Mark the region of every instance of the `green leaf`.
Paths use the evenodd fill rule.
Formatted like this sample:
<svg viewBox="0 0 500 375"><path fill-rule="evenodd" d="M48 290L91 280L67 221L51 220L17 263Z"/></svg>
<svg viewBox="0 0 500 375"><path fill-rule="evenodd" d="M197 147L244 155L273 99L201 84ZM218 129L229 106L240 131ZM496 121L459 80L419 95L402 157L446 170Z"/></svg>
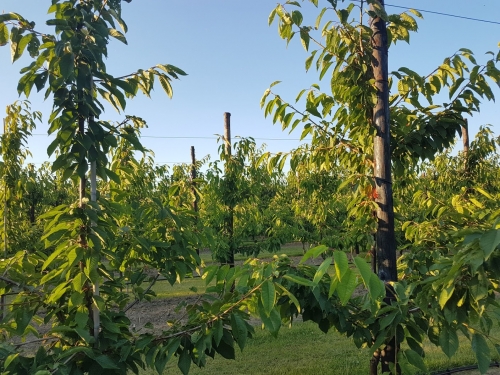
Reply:
<svg viewBox="0 0 500 375"><path fill-rule="evenodd" d="M443 326L439 335L439 344L444 353L450 358L455 354L458 349L459 345L459 340L456 331L447 325L443 325Z"/></svg>
<svg viewBox="0 0 500 375"><path fill-rule="evenodd" d="M53 26L68 26L68 20L62 19L50 19L46 21L46 25Z"/></svg>
<svg viewBox="0 0 500 375"><path fill-rule="evenodd" d="M370 267L363 258L359 257L355 257L354 262L359 271L362 277L364 283L369 292L371 298L374 300L381 298L385 295L385 288L383 283L378 277L375 273L373 273Z"/></svg>
<svg viewBox="0 0 500 375"><path fill-rule="evenodd" d="M263 95L260 101L260 106L262 110L263 106L264 108L265 102L267 98L271 92L270 89L266 89L266 90Z"/></svg>
<svg viewBox="0 0 500 375"><path fill-rule="evenodd" d="M273 9L268 18L268 25L271 25L275 17L276 13L276 9Z"/></svg>
<svg viewBox="0 0 500 375"><path fill-rule="evenodd" d="M245 346L247 337L248 335L248 331L244 320L237 314L232 313L234 314L231 314L231 326L233 335L235 338L241 351L242 350L243 350Z"/></svg>
<svg viewBox="0 0 500 375"><path fill-rule="evenodd" d="M346 254L342 251L334 251L333 257L334 259L334 263L336 274L338 279L341 280L349 268L348 260Z"/></svg>
<svg viewBox="0 0 500 375"><path fill-rule="evenodd" d="M445 288L443 288L440 294L439 300L439 304L442 310L449 299L450 299L453 294L455 286L454 284L451 285Z"/></svg>
<svg viewBox="0 0 500 375"><path fill-rule="evenodd" d="M19 335L23 335L25 332L25 330L28 326L33 316L33 312L32 310L24 309L16 309L15 311L16 315L15 319L16 325L16 333Z"/></svg>
<svg viewBox="0 0 500 375"><path fill-rule="evenodd" d="M66 249L62 246L61 246L54 251L53 251L49 257L47 258L42 266L42 270L44 270ZM54 228L53 230L54 232L51 231L50 233L55 233L60 231L64 231L65 232L68 230L65 224L63 223ZM64 229L60 230L56 229L60 227ZM49 233L47 236L50 235Z"/></svg>
<svg viewBox="0 0 500 375"><path fill-rule="evenodd" d="M206 267L203 272L202 279L206 280L205 281L205 286L207 286L213 279L217 273L219 267L216 265L211 265L213 266Z"/></svg>
<svg viewBox="0 0 500 375"><path fill-rule="evenodd" d="M427 368L424 362L422 357L417 353L410 349L406 349L408 350L404 350L404 354L408 360L408 362L412 365L416 367L425 373L427 373Z"/></svg>
<svg viewBox="0 0 500 375"><path fill-rule="evenodd" d="M409 9L409 11L415 15L420 18L423 18L422 14L418 11L414 9Z"/></svg>
<svg viewBox="0 0 500 375"><path fill-rule="evenodd" d="M88 321L89 316L88 313L89 313L88 309L84 306L78 306L77 311L75 315L74 320L79 328L84 329Z"/></svg>
<svg viewBox="0 0 500 375"><path fill-rule="evenodd" d="M4 23L0 23L0 46L3 46L7 44L9 40L9 31L7 27Z"/></svg>
<svg viewBox="0 0 500 375"><path fill-rule="evenodd" d="M215 344L217 347L220 343L223 336L223 324L222 320L218 319L213 325L213 332L214 330L213 336L215 343Z"/></svg>
<svg viewBox="0 0 500 375"><path fill-rule="evenodd" d="M333 258L332 257L328 257L330 258L325 259L322 263L318 268L313 279L313 283L317 285L319 283L323 276L328 270L331 264Z"/></svg>
<svg viewBox="0 0 500 375"><path fill-rule="evenodd" d="M312 281L296 275L292 275L289 274L285 275L284 274L283 278L288 280L292 282L300 285L309 286L314 286L314 284Z"/></svg>
<svg viewBox="0 0 500 375"><path fill-rule="evenodd" d="M185 348L179 356L178 365L179 368L183 374L184 375L188 375L191 364L191 357L187 348Z"/></svg>
<svg viewBox="0 0 500 375"><path fill-rule="evenodd" d="M472 337L472 350L474 351L476 358L478 362L478 366L481 374L485 374L488 371L491 359L490 354L490 350L485 339L481 334L475 333Z"/></svg>
<svg viewBox="0 0 500 375"><path fill-rule="evenodd" d="M349 268L341 279L336 290L342 304L344 305L348 302L352 295L357 285L356 276Z"/></svg>
<svg viewBox="0 0 500 375"><path fill-rule="evenodd" d="M170 83L168 78L164 75L159 75L159 80L162 87L165 92L170 99L173 97L173 92L172 87Z"/></svg>
<svg viewBox="0 0 500 375"><path fill-rule="evenodd" d="M175 73L183 76L187 76L187 73L181 69L173 65L168 64L164 65L158 64L159 65L155 65L169 74L173 76L175 76L176 75L172 73Z"/></svg>
<svg viewBox="0 0 500 375"><path fill-rule="evenodd" d="M61 58L59 62L60 71L62 76L66 79L73 75L74 69L74 57L73 53L65 53Z"/></svg>
<svg viewBox="0 0 500 375"><path fill-rule="evenodd" d="M125 44L127 44L127 41L124 35L124 34L117 30L112 28L110 28L109 31L109 35L115 38Z"/></svg>
<svg viewBox="0 0 500 375"><path fill-rule="evenodd" d="M276 337L281 327L281 318L279 312L274 309L273 309L269 317L264 314L264 316L261 312L260 316L265 328L269 330L272 335Z"/></svg>
<svg viewBox="0 0 500 375"><path fill-rule="evenodd" d="M5 360L3 368L6 369L10 366L11 363L15 363L19 354L20 353L15 353L17 354L10 354Z"/></svg>
<svg viewBox="0 0 500 375"><path fill-rule="evenodd" d="M326 245L321 245L310 249L306 252L300 261L300 264L302 264L310 258L315 258L322 254L323 253L328 250L328 247L324 246Z"/></svg>
<svg viewBox="0 0 500 375"><path fill-rule="evenodd" d="M293 11L292 12L292 21L298 26L300 26L303 20L303 17L300 11L296 10L295 10Z"/></svg>
<svg viewBox="0 0 500 375"><path fill-rule="evenodd" d="M498 246L500 243L500 229L491 229L481 236L479 243L482 250L483 250L485 259L488 259L493 252Z"/></svg>
<svg viewBox="0 0 500 375"><path fill-rule="evenodd" d="M107 176L114 182L118 185L120 185L120 178L116 173L109 169L105 168L104 169L105 171Z"/></svg>
<svg viewBox="0 0 500 375"><path fill-rule="evenodd" d="M315 28L318 29L320 25L321 21L322 18L327 9L328 8L323 8L318 16L317 16L315 24Z"/></svg>
<svg viewBox="0 0 500 375"><path fill-rule="evenodd" d="M19 15L19 14L10 12L12 13L8 13L0 14L0 22L2 22L14 20L20 20L24 18Z"/></svg>
<svg viewBox="0 0 500 375"><path fill-rule="evenodd" d="M117 365L109 356L104 355L100 355L96 357L95 360L103 369L121 369Z"/></svg>
<svg viewBox="0 0 500 375"><path fill-rule="evenodd" d="M34 83L37 89L37 92L41 91L44 87L47 81L49 74L48 76L48 71L45 71L41 73L36 75L36 77L34 81Z"/></svg>
<svg viewBox="0 0 500 375"><path fill-rule="evenodd" d="M300 303L299 302L297 298L289 291L281 285L280 284L276 284L277 287L282 290L285 295L289 297L290 300L296 307L299 314L301 311Z"/></svg>
<svg viewBox="0 0 500 375"><path fill-rule="evenodd" d="M264 310L268 316L269 316L274 307L275 303L275 289L274 284L272 281L268 280L263 283L261 293L261 299Z"/></svg>
<svg viewBox="0 0 500 375"><path fill-rule="evenodd" d="M307 51L308 51L310 39L309 33L306 30L302 29L301 28L300 35L301 41L303 48ZM307 59L306 61L306 70L308 70L308 64L310 67L310 62L308 63ZM314 56L309 56L312 57Z"/></svg>
<svg viewBox="0 0 500 375"><path fill-rule="evenodd" d="M26 47L33 38L33 34L31 33L28 34L23 36L18 43L13 61L16 61L23 53Z"/></svg>
<svg viewBox="0 0 500 375"><path fill-rule="evenodd" d="M449 97L451 100L456 91L460 88L461 84L465 81L465 78L461 77L459 77L450 88L449 93Z"/></svg>

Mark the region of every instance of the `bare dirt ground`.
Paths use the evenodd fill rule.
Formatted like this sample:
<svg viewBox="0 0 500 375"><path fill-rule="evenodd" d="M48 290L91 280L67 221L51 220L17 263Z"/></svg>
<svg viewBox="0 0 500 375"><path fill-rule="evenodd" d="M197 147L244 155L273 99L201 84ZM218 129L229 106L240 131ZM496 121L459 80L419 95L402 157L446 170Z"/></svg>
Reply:
<svg viewBox="0 0 500 375"><path fill-rule="evenodd" d="M131 322L132 327L137 331L143 329L146 324L150 323L157 329L162 330L166 330L168 326L167 322L182 319L186 316L186 312L184 308L176 311L177 306L182 302L184 302L189 305L195 303L198 298L197 296L187 296L185 297L177 297L154 300L150 302L146 301L140 302L127 312L127 315Z"/></svg>
<svg viewBox="0 0 500 375"><path fill-rule="evenodd" d="M168 325L167 322L185 318L186 312L184 308L176 311L177 306L184 301L187 305L195 303L198 298L197 296L187 296L183 297L174 297L154 300L150 302L146 301L140 302L135 305L126 313L131 322L132 326L137 330L142 330L147 323L151 323L157 329L167 329ZM320 257L315 259L308 259L307 264L312 264L319 265L324 260ZM290 257L293 264L298 265L302 257L300 255L295 257ZM256 321L256 325L261 323ZM240 264L243 262L235 262Z"/></svg>

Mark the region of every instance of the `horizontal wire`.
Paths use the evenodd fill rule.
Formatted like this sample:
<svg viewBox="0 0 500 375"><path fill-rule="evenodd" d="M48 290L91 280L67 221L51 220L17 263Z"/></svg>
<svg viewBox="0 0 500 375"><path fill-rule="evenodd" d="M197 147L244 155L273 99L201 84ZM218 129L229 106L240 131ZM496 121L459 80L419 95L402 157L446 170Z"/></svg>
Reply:
<svg viewBox="0 0 500 375"><path fill-rule="evenodd" d="M414 7L395 5L386 3L384 6L404 9L408 10L413 9L420 12L424 13L428 13L437 15L450 17L485 23L496 24L500 25L500 22L482 19L464 16L453 14L422 9L414 8ZM363 1L361 0L351 0L349 1L360 3Z"/></svg>
<svg viewBox="0 0 500 375"><path fill-rule="evenodd" d="M198 139L217 140L219 137L197 136L167 136L145 135L140 135L139 138L168 139ZM255 140L276 141L304 141L310 139L304 138L306 139L292 138L267 138L253 137L249 137ZM31 136L48 136L47 134L41 133L32 133ZM240 137L238 136L234 138L248 138L246 137ZM4 134L0 133L0 136Z"/></svg>
<svg viewBox="0 0 500 375"><path fill-rule="evenodd" d="M389 4L385 4L385 6L387 6L396 8L409 9L413 9L420 12L427 13L444 16L462 19L479 22L487 23L496 24L500 25L500 22L487 20L458 15L428 10L419 9L410 7L401 6Z"/></svg>

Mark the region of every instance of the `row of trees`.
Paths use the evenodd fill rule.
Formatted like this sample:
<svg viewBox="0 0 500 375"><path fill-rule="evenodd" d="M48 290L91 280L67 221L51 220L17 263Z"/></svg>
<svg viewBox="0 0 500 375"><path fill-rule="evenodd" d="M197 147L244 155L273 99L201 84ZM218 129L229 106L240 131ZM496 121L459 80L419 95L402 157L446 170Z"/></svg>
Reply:
<svg viewBox="0 0 500 375"><path fill-rule="evenodd" d="M484 127L467 150L453 157L448 149L466 124L462 116L479 110L480 98L495 98L488 82L500 80L499 53L480 66L471 51L462 49L425 77L405 67L393 73L389 83L377 77L378 50L398 41L409 41L409 32L416 30L415 12L387 15L381 2L373 0L358 6L373 24L370 29L351 15L355 5L340 10L335 1L320 11L315 26L307 26L297 1L280 4L271 12L270 21L278 20L280 36L289 43L296 33L310 56L306 61L306 70L316 64L320 80L330 76L329 89L322 92L318 83L300 92L294 105L269 89L262 99L263 111L288 129L303 128L302 137L312 135L311 145L289 153L267 154L250 139L242 139L229 148L222 144L219 161L211 162L197 180L189 180L191 166L178 166L172 171L156 166L139 141L144 120L127 115L121 123L104 122L103 98L120 111L138 92L149 94L157 80L168 95L172 95L171 81L186 73L166 63L119 78L109 75L104 62L110 37L124 42L127 28L121 16L121 0L53 0L48 12L55 17L46 23L56 29L53 35L39 33L30 22L14 12L0 15L0 45L10 43L14 62L27 50L34 60L22 70L18 91L28 96L34 86L55 99L48 132L56 136L48 151L57 155L54 163L39 170L23 166L27 137L41 116L19 103L9 107L2 144L4 258L0 262L0 291L3 296L15 291L15 296L3 301L6 307L0 328L5 340L0 345L0 363L5 373L29 374L127 373L148 366L162 373L168 361L175 356L183 373L188 373L192 362L203 367L208 356L234 357L236 343L242 350L254 329L248 322L250 315L258 315L271 334L277 334L283 321L301 318L316 322L322 331L333 329L354 338L355 345L372 348L371 374L382 372L405 373L410 365L425 371L423 341L427 337L450 357L457 351L459 331L470 339L482 373L486 371L490 356L487 340L499 314L494 293L498 291L498 179L498 139ZM162 275L173 284L196 272L202 273L209 288L196 305L188 307L186 319L161 332L132 332L126 313L138 300L151 298L150 286ZM324 244L307 250L300 265L295 265L284 255L269 261L252 260L237 266L231 261L235 251L254 255L263 249L277 251L282 243L297 240ZM382 86L397 82L398 91L390 97L390 126L381 126L376 105L387 94ZM359 246L367 250L375 243L373 270L363 257L355 257L352 266L342 249ZM382 132L391 147L392 171L380 171L379 144ZM212 248L215 258L229 265L202 267L198 249ZM393 261L397 234L401 266L398 279ZM389 40L379 45L373 37L382 32L387 23ZM448 89L449 102L435 105L437 93ZM306 265L304 260L322 255L324 259L319 267ZM397 232L391 231L393 189ZM35 354L15 337L39 345ZM291 172L281 172L289 157ZM199 198L199 214L193 210L193 201ZM353 293L360 286L366 293Z"/></svg>

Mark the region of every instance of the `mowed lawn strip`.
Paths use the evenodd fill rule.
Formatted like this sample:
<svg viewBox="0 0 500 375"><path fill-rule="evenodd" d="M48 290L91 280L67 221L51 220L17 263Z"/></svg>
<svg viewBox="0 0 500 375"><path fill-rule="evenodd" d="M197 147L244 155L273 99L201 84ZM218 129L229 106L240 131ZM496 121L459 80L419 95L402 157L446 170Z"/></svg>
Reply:
<svg viewBox="0 0 500 375"><path fill-rule="evenodd" d="M282 375L355 374L367 374L370 356L368 348L357 349L352 340L332 331L327 334L322 333L314 323L297 320L291 328L283 327L277 338L272 337L268 332L256 327L256 332L253 339L249 340L243 353L236 349L236 360L227 360L216 354L215 360L209 359L206 367L200 369L192 364L190 374L221 375L225 374L238 375ZM460 349L452 359L448 359L441 350L429 342L425 343L426 356L425 360L430 372L454 368L475 363L475 357L470 347L470 343L465 337L460 336ZM166 281L158 282L153 288L159 299L167 299L171 297L193 296L204 292L206 283L199 277L185 279L182 283L172 286ZM181 374L176 364L177 358L173 358L164 372L170 374ZM302 255L302 248L296 247L280 253L287 253L291 256ZM140 375L152 375L157 373L152 371L143 371ZM470 375L480 374L478 370L463 373ZM498 370L492 369L488 374L500 374ZM500 330L496 330L493 335L500 338ZM422 374L416 368L412 375ZM274 254L262 254L263 259ZM491 347L491 352L496 353L495 349ZM494 360L500 360L498 354Z"/></svg>
<svg viewBox="0 0 500 375"><path fill-rule="evenodd" d="M357 349L352 340L332 331L326 334L322 333L314 323L296 321L291 328L285 327L281 329L277 338L272 337L268 332L256 327L255 337L250 340L242 353L236 348L236 360L227 360L216 354L215 360L209 359L206 367L200 369L192 363L190 374L197 375L342 375L365 375L369 373L369 365L370 355L368 349ZM428 342L425 343L426 356L425 360L430 372L455 368L476 363L468 341L463 335L460 339L460 347L457 353L451 360L446 357L439 348ZM168 365L165 374L182 374L177 367L177 358L173 358ZM143 371L140 375L152 375L157 373L151 371ZM422 375L416 368L413 373L404 375ZM466 374L479 374L479 371L471 371ZM497 374L493 368L491 374Z"/></svg>

